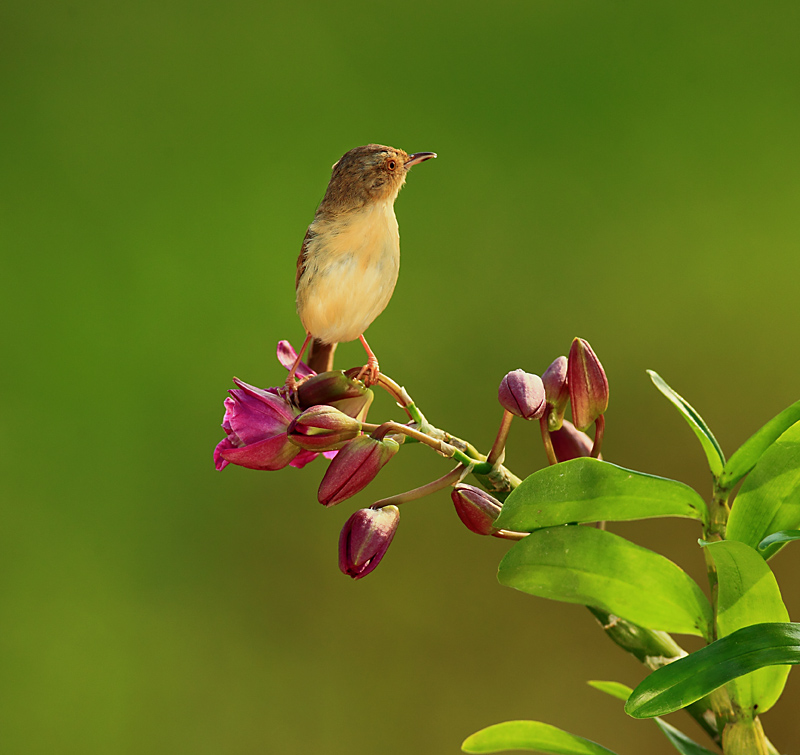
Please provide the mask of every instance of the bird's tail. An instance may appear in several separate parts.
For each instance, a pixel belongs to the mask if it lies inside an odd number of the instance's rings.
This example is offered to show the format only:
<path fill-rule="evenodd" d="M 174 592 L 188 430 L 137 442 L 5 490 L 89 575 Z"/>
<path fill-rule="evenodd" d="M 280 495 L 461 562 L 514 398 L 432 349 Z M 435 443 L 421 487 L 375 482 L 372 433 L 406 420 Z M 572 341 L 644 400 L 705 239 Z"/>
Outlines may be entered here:
<path fill-rule="evenodd" d="M 328 344 L 317 339 L 313 339 L 308 351 L 306 362 L 309 367 L 318 373 L 326 372 L 333 369 L 333 363 L 334 353 L 337 345 L 336 343 Z"/>

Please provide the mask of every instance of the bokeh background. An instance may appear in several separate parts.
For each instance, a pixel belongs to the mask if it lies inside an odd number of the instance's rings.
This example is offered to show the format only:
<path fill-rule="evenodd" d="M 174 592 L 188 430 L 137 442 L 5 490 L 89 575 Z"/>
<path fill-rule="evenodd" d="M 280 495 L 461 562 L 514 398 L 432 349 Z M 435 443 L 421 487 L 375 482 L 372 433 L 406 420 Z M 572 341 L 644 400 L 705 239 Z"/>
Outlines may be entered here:
<path fill-rule="evenodd" d="M 710 481 L 698 442 L 644 374 L 653 367 L 702 412 L 728 454 L 780 409 L 799 398 L 800 5 L 795 2 L 418 2 L 265 2 L 30 0 L 0 6 L 0 226 L 3 326 L 0 585 L 0 737 L 3 753 L 237 754 L 456 753 L 463 738 L 482 726 L 512 718 L 536 718 L 602 742 L 621 754 L 672 752 L 653 724 L 626 718 L 618 702 L 586 687 L 586 679 L 641 680 L 643 669 L 606 640 L 584 608 L 533 599 L 497 585 L 494 570 L 507 545 L 466 532 L 445 493 L 408 505 L 390 554 L 369 578 L 354 583 L 336 570 L 337 533 L 352 510 L 445 473 L 449 463 L 417 446 L 404 450 L 367 491 L 329 511 L 315 501 L 324 463 L 276 473 L 213 469 L 211 459 L 232 374 L 264 387 L 284 379 L 273 352 L 278 339 L 302 340 L 293 300 L 294 260 L 336 159 L 350 147 L 373 141 L 440 156 L 414 170 L 397 203 L 404 252 L 394 300 L 368 333 L 385 371 L 406 386 L 432 421 L 488 450 L 500 417 L 495 389 L 506 370 L 541 371 L 580 334 L 593 344 L 611 380 L 605 457 L 625 466 L 678 478 L 707 493 Z M 660 521 L 613 526 L 613 530 L 667 555 L 703 581 L 695 523 Z M 783 700 L 763 720 L 782 752 L 797 747 L 800 676 L 795 671 Z M 535 426 L 513 430 L 507 463 L 524 476 L 545 463 Z M 788 549 L 774 562 L 793 619 L 800 619 L 800 549 Z M 342 368 L 363 362 L 357 343 L 339 349 Z M 370 418 L 398 417 L 388 397 L 380 396 Z M 698 734 L 678 713 L 673 722 Z"/>

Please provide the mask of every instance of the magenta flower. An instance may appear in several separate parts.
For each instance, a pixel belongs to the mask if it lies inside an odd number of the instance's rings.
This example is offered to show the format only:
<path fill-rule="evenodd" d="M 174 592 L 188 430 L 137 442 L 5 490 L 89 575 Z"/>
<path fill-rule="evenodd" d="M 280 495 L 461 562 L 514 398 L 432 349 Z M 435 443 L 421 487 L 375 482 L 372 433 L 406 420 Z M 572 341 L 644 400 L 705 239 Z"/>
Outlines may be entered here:
<path fill-rule="evenodd" d="M 289 441 L 286 431 L 296 412 L 289 403 L 277 394 L 254 387 L 234 378 L 234 382 L 239 388 L 229 390 L 231 397 L 225 399 L 225 413 L 222 426 L 227 435 L 217 446 L 214 453 L 215 466 L 219 471 L 230 463 L 257 470 L 278 470 L 294 462 L 300 467 L 315 457 L 312 453 L 309 458 L 300 459 L 301 449 Z"/>
<path fill-rule="evenodd" d="M 380 509 L 363 509 L 355 512 L 348 520 L 342 529 L 339 541 L 339 566 L 341 571 L 354 579 L 361 579 L 375 569 L 385 554 L 395 534 L 399 521 L 399 509 L 395 506 L 386 506 Z"/>
<path fill-rule="evenodd" d="M 297 357 L 297 353 L 289 341 L 285 340 L 280 340 L 277 345 L 277 358 L 281 365 L 290 370 Z M 318 374 L 301 360 L 295 373 L 298 378 L 304 378 L 313 376 Z"/>

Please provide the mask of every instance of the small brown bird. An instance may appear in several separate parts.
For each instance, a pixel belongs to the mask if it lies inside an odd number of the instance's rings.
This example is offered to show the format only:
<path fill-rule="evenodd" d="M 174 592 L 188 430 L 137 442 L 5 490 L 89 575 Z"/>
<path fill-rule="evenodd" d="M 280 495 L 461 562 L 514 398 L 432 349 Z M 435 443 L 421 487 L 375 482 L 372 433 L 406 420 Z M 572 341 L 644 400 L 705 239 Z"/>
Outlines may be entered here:
<path fill-rule="evenodd" d="M 421 152 L 409 155 L 405 151 L 382 145 L 370 144 L 349 150 L 334 166 L 326 193 L 305 236 L 297 262 L 296 285 L 296 307 L 307 336 L 287 380 L 287 386 L 294 389 L 296 369 L 309 342 L 314 340 L 307 364 L 318 372 L 332 369 L 333 353 L 337 343 L 360 339 L 367 353 L 368 361 L 361 371 L 367 383 L 375 383 L 379 373 L 379 363 L 362 334 L 388 304 L 396 284 L 399 270 L 399 231 L 394 209 L 394 202 L 412 166 L 437 156 L 431 152 Z"/>

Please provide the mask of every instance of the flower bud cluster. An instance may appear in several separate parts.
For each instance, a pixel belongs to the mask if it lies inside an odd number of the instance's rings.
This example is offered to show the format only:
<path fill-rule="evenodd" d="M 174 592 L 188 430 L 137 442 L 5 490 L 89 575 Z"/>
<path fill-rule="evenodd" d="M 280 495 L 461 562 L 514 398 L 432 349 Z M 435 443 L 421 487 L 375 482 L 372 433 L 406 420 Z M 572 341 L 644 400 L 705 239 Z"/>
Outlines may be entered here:
<path fill-rule="evenodd" d="M 608 383 L 602 366 L 588 342 L 580 338 L 574 338 L 568 357 L 560 356 L 551 363 L 541 377 L 519 369 L 508 373 L 503 379 L 498 390 L 498 399 L 506 414 L 493 449 L 492 458 L 501 458 L 511 415 L 529 419 L 540 419 L 545 443 L 551 463 L 582 455 L 599 455 L 599 447 L 602 440 L 602 416 L 607 409 L 609 396 Z M 583 431 L 596 422 L 598 427 L 594 444 Z M 572 423 L 568 423 L 564 418 L 568 403 L 572 408 Z"/>
<path fill-rule="evenodd" d="M 411 421 L 406 426 L 395 422 L 366 425 L 367 414 L 375 396 L 355 372 L 333 371 L 317 374 L 300 361 L 287 341 L 278 344 L 278 359 L 287 369 L 295 367 L 300 384 L 264 390 L 235 379 L 236 388 L 229 391 L 222 425 L 225 435 L 214 451 L 215 466 L 220 470 L 231 464 L 258 470 L 279 470 L 287 466 L 302 467 L 322 453 L 331 460 L 318 489 L 318 502 L 329 508 L 361 492 L 399 450 L 403 439 L 423 442 L 445 456 L 456 456 L 459 465 L 444 477 L 355 512 L 342 529 L 339 544 L 339 566 L 346 575 L 358 580 L 374 570 L 385 554 L 399 526 L 398 504 L 452 486 L 451 497 L 458 517 L 470 531 L 482 535 L 517 539 L 525 535 L 495 528 L 505 497 L 519 480 L 502 466 L 509 429 L 514 417 L 539 421 L 551 464 L 598 453 L 604 424 L 602 417 L 608 405 L 608 383 L 601 364 L 586 340 L 575 338 L 568 357 L 560 356 L 540 376 L 517 369 L 506 374 L 498 389 L 498 399 L 505 412 L 492 451 L 484 458 L 472 446 L 430 426 L 413 404 L 405 391 L 394 383 L 393 395 L 405 408 Z M 497 492 L 498 498 L 461 480 L 471 470 L 486 488 Z M 596 423 L 594 442 L 583 430 Z M 505 476 L 507 487 L 497 486 L 497 475 Z M 571 407 L 572 423 L 564 418 L 568 403 Z"/>

